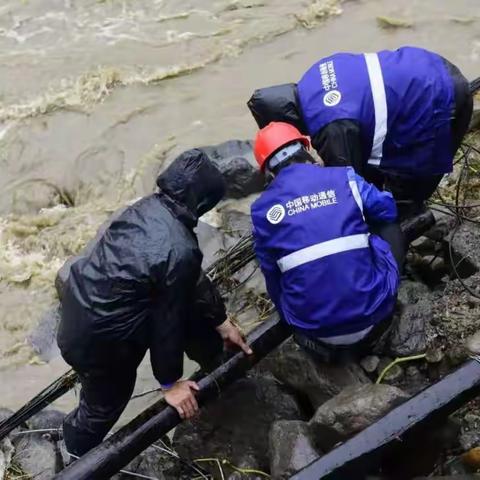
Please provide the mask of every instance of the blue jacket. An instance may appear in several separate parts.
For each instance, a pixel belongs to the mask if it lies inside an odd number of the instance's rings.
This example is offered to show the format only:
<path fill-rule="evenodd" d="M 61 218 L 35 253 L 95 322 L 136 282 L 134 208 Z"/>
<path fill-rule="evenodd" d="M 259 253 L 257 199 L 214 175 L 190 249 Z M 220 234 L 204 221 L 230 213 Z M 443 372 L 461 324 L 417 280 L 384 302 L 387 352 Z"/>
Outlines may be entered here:
<path fill-rule="evenodd" d="M 328 124 L 337 120 L 348 119 L 358 121 L 360 125 L 363 149 L 363 161 L 388 171 L 418 175 L 442 174 L 452 171 L 453 154 L 450 126 L 455 106 L 453 81 L 442 58 L 436 54 L 420 48 L 405 47 L 394 51 L 382 51 L 378 53 L 360 54 L 340 53 L 321 59 L 306 72 L 298 84 L 298 98 L 304 122 L 310 135 L 315 135 Z"/>
<path fill-rule="evenodd" d="M 266 281 L 268 292 L 277 309 L 288 323 L 295 327 L 312 331 L 320 337 L 331 337 L 361 331 L 388 317 L 393 312 L 399 280 L 398 269 L 388 244 L 377 236 L 369 234 L 367 222 L 393 222 L 396 218 L 396 207 L 390 192 L 381 192 L 354 173 L 351 167 L 323 167 L 311 164 L 295 164 L 284 168 L 251 207 L 256 254 Z"/>

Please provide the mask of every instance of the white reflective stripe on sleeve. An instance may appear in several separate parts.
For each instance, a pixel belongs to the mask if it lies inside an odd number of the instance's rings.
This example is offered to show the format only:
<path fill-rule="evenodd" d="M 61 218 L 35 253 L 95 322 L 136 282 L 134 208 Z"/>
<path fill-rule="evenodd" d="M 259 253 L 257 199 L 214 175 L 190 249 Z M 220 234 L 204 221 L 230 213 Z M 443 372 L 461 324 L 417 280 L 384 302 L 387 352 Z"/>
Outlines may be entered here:
<path fill-rule="evenodd" d="M 349 185 L 355 200 L 363 216 L 363 203 L 358 187 L 358 185 L 355 180 L 349 180 Z"/>
<path fill-rule="evenodd" d="M 361 331 L 349 334 L 341 335 L 330 337 L 320 337 L 318 338 L 321 342 L 333 345 L 350 345 L 356 343 L 366 337 L 367 334 L 372 330 L 373 326 L 370 326 L 365 329 Z"/>
<path fill-rule="evenodd" d="M 282 273 L 309 262 L 331 255 L 347 251 L 369 247 L 369 234 L 357 234 L 355 235 L 341 237 L 313 245 L 302 249 L 280 258 L 277 262 L 279 268 Z"/>
<path fill-rule="evenodd" d="M 366 62 L 370 83 L 373 100 L 375 117 L 375 126 L 371 154 L 368 163 L 372 165 L 379 165 L 381 161 L 384 140 L 387 133 L 387 123 L 388 115 L 385 88 L 382 71 L 377 53 L 368 53 L 364 55 Z"/>

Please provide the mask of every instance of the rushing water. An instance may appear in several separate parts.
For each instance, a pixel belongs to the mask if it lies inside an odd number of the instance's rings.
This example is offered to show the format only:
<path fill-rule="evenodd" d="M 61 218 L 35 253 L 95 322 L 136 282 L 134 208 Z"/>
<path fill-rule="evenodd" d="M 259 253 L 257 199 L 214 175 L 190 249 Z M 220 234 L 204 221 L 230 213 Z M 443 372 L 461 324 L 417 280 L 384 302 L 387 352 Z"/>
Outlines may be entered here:
<path fill-rule="evenodd" d="M 46 365 L 40 364 L 24 339 L 55 299 L 53 285 L 54 274 L 66 257 L 77 252 L 111 211 L 123 203 L 152 190 L 157 170 L 185 148 L 221 142 L 233 138 L 252 138 L 256 128 L 244 104 L 255 87 L 297 80 L 303 71 L 321 56 L 336 51 L 372 51 L 412 44 L 436 50 L 457 64 L 469 78 L 480 76 L 480 3 L 476 0 L 359 0 L 344 2 L 333 0 L 189 0 L 181 2 L 170 0 L 2 0 L 0 7 L 0 370 L 0 405 L 16 407 L 67 368 L 58 358 Z M 410 28 L 383 29 L 377 22 L 378 15 L 399 19 L 411 24 Z M 154 384 L 146 368 L 141 374 L 140 391 Z M 73 398 L 67 397 L 59 406 L 66 409 Z"/>

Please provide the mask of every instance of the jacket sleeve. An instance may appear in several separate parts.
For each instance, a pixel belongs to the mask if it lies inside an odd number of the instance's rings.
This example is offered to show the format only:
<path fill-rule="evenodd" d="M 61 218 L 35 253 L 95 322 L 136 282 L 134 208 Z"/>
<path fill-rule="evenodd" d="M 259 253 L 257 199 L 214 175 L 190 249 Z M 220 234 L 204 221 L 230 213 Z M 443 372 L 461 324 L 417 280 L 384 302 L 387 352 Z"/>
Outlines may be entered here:
<path fill-rule="evenodd" d="M 159 311 L 152 312 L 154 317 L 151 323 L 152 327 L 150 333 L 150 357 L 153 374 L 162 387 L 168 386 L 174 383 L 182 377 L 183 373 L 183 362 L 185 346 L 186 319 L 187 311 L 186 298 L 176 298 L 159 306 Z"/>
<path fill-rule="evenodd" d="M 222 298 L 216 287 L 209 279 L 203 271 L 201 271 L 196 287 L 193 303 L 193 314 L 196 316 L 197 320 L 205 322 L 214 328 L 222 324 L 227 318 L 225 306 Z"/>
<path fill-rule="evenodd" d="M 254 241 L 254 245 L 256 256 L 265 279 L 267 291 L 272 301 L 279 312 L 281 312 L 280 304 L 281 292 L 281 273 L 275 261 L 261 245 L 261 241 L 255 233 L 255 228 L 253 229 Z"/>
<path fill-rule="evenodd" d="M 353 166 L 356 172 L 362 173 L 363 169 L 362 147 L 360 127 L 357 121 L 345 119 L 343 120 L 337 120 L 328 124 L 321 130 L 311 138 L 313 147 L 318 153 L 326 166 Z"/>
<path fill-rule="evenodd" d="M 396 204 L 391 193 L 387 191 L 380 191 L 373 185 L 365 181 L 360 175 L 356 174 L 352 168 L 348 167 L 347 171 L 348 177 L 350 182 L 355 182 L 363 205 L 363 212 L 368 223 L 385 222 L 395 222 L 397 218 L 397 209 Z"/>

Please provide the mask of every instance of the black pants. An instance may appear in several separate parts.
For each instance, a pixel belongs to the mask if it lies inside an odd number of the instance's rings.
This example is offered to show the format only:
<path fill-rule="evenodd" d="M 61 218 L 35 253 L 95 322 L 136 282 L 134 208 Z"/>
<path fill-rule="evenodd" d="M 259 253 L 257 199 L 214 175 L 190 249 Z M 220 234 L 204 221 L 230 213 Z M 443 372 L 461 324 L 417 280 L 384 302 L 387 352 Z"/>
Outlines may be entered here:
<path fill-rule="evenodd" d="M 371 226 L 370 227 L 370 232 L 379 236 L 389 244 L 392 254 L 397 264 L 398 269 L 401 275 L 402 273 L 408 246 L 405 237 L 398 223 L 383 223 Z"/>
<path fill-rule="evenodd" d="M 76 369 L 79 373 L 81 388 L 79 406 L 65 418 L 63 428 L 65 444 L 68 452 L 77 456 L 81 456 L 100 443 L 119 418 L 129 401 L 135 386 L 137 369 L 143 358 L 147 349 L 131 342 L 105 344 L 101 347 L 111 353 L 111 361 L 96 368 L 91 368 L 84 372 L 81 368 Z M 203 369 L 210 370 L 219 362 L 223 349 L 223 343 L 220 336 L 215 329 L 194 322 L 188 324 L 185 352 L 190 359 L 200 364 Z"/>

